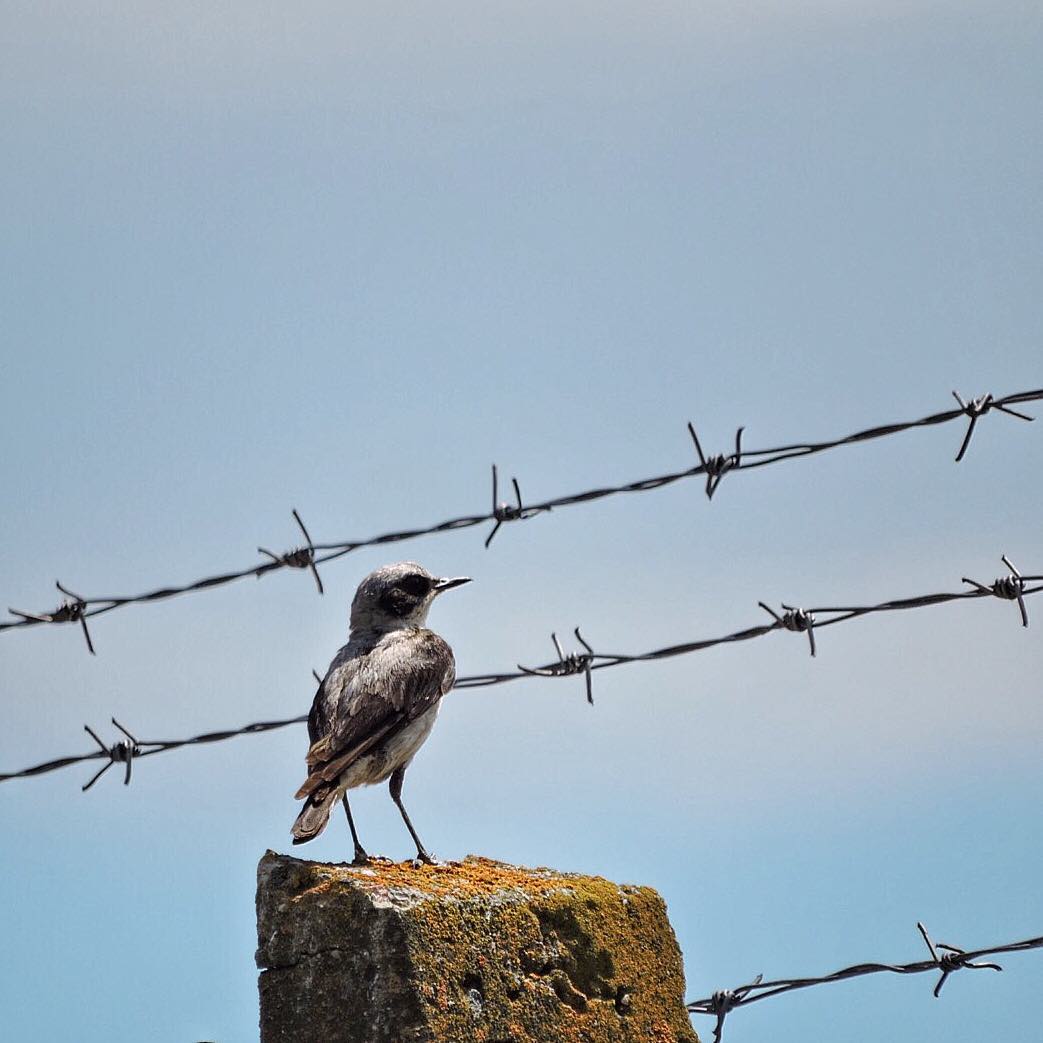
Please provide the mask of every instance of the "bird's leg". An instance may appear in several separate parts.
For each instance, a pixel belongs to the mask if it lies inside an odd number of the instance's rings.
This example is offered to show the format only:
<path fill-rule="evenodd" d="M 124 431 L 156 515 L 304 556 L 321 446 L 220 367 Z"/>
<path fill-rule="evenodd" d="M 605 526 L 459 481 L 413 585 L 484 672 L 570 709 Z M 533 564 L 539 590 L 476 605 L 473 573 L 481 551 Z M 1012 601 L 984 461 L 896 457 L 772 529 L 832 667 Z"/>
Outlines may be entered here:
<path fill-rule="evenodd" d="M 401 799 L 401 793 L 404 781 L 405 767 L 400 767 L 391 776 L 389 788 L 391 797 L 396 804 L 409 831 L 417 847 L 417 860 L 429 865 L 437 865 L 438 863 L 426 850 L 412 824 Z"/>
<path fill-rule="evenodd" d="M 362 847 L 359 840 L 346 793 L 342 797 L 343 805 L 351 832 L 354 844 L 354 856 L 352 865 L 360 866 L 368 864 L 369 860 L 369 856 Z"/>

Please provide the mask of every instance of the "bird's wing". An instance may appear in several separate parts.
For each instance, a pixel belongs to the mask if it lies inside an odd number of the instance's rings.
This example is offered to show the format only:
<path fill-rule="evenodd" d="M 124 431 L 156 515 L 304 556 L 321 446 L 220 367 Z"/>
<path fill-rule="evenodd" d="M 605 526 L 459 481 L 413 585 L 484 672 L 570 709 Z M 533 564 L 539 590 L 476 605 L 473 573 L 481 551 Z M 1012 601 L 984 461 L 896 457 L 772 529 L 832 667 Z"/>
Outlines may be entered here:
<path fill-rule="evenodd" d="M 369 651 L 334 663 L 317 695 L 308 722 L 313 741 L 306 757 L 310 775 L 296 795 L 304 798 L 324 783 L 335 781 L 352 763 L 432 707 L 452 687 L 455 680 L 455 661 L 447 642 L 428 630 L 412 630 L 390 633 Z"/>

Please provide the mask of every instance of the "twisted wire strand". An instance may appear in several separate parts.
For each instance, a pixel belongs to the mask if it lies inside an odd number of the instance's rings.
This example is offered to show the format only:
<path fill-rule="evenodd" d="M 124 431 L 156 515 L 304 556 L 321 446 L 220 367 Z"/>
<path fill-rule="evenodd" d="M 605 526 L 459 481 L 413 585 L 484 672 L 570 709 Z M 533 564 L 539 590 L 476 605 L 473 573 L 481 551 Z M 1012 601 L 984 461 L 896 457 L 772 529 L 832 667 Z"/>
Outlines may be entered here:
<path fill-rule="evenodd" d="M 587 700 L 593 702 L 589 686 L 589 673 L 630 663 L 641 663 L 687 655 L 717 646 L 763 637 L 776 630 L 787 630 L 782 619 L 776 618 L 772 622 L 756 625 L 722 636 L 679 643 L 636 654 L 596 652 L 579 636 L 586 650 L 582 656 L 565 656 L 558 645 L 559 660 L 533 668 L 520 667 L 514 671 L 458 677 L 454 688 L 459 689 L 483 688 L 537 676 L 561 681 L 578 673 L 587 675 Z M 190 746 L 224 741 L 240 735 L 258 734 L 305 722 L 307 714 L 280 720 L 256 722 L 241 727 L 212 731 L 186 738 L 156 741 L 136 740 L 129 744 L 122 740 L 109 748 L 96 739 L 99 748 L 85 754 L 57 758 L 14 772 L 0 773 L 0 782 L 18 778 L 30 778 L 86 761 L 105 759 L 111 764 Z M 816 630 L 873 614 L 929 607 L 955 602 L 1003 596 L 990 587 L 979 585 L 969 590 L 930 594 L 891 600 L 868 606 L 811 608 L 799 611 L 813 618 Z M 1018 575 L 1021 596 L 1028 597 L 1043 591 L 1043 575 Z M 129 732 L 113 721 L 129 737 Z"/>
<path fill-rule="evenodd" d="M 725 1016 L 738 1008 L 789 992 L 874 974 L 887 973 L 906 975 L 937 971 L 941 975 L 934 989 L 934 997 L 938 997 L 942 987 L 950 975 L 961 969 L 982 969 L 1003 970 L 997 963 L 974 963 L 984 957 L 1043 948 L 1043 936 L 972 950 L 964 950 L 954 946 L 933 942 L 921 922 L 917 926 L 932 958 L 901 964 L 866 962 L 852 965 L 822 976 L 795 977 L 764 981 L 762 974 L 747 984 L 731 989 L 718 990 L 710 996 L 686 1003 L 689 1013 L 716 1016 L 717 1022 L 714 1033 L 714 1043 L 721 1043 Z"/>
<path fill-rule="evenodd" d="M 286 568 L 310 568 L 321 595 L 323 587 L 316 566 L 335 560 L 362 548 L 405 542 L 425 536 L 475 527 L 493 522 L 494 527 L 486 541 L 487 547 L 500 526 L 564 508 L 594 502 L 611 496 L 652 491 L 686 479 L 703 476 L 707 479 L 707 495 L 711 497 L 726 474 L 749 470 L 913 430 L 970 418 L 970 422 L 961 447 L 961 458 L 977 420 L 992 408 L 1024 420 L 1033 419 L 1010 408 L 1015 404 L 1043 401 L 1043 388 L 996 397 L 987 395 L 966 403 L 956 395 L 960 408 L 945 410 L 914 420 L 874 426 L 836 439 L 787 444 L 767 449 L 742 449 L 738 435 L 734 454 L 704 458 L 699 447 L 700 463 L 692 467 L 626 483 L 599 487 L 538 502 L 523 503 L 517 482 L 513 480 L 518 505 L 497 504 L 495 466 L 493 508 L 486 513 L 463 515 L 435 524 L 387 532 L 368 538 L 321 543 L 312 541 L 295 510 L 294 515 L 307 540 L 307 547 L 280 556 L 261 549 L 268 559 L 237 570 L 224 571 L 186 584 L 169 584 L 141 594 L 83 597 L 50 613 L 24 613 L 11 609 L 18 619 L 0 621 L 0 632 L 42 625 L 75 621 L 81 624 L 89 649 L 94 652 L 85 620 L 134 604 L 145 604 L 219 587 L 250 577 L 259 578 Z"/>

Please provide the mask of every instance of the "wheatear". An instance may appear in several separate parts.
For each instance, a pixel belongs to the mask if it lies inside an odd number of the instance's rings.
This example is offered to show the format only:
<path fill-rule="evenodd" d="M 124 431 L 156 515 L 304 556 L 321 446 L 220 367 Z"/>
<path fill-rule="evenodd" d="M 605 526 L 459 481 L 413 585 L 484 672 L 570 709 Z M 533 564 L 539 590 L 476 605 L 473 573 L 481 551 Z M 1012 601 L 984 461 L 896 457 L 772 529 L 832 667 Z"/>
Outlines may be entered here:
<path fill-rule="evenodd" d="M 308 723 L 311 744 L 306 760 L 310 774 L 295 796 L 307 800 L 292 828 L 294 844 L 305 843 L 323 832 L 335 803 L 342 798 L 354 844 L 354 864 L 364 864 L 369 858 L 360 843 L 347 799 L 347 789 L 390 780 L 390 792 L 417 847 L 417 858 L 427 864 L 433 862 L 414 829 L 401 799 L 405 770 L 429 734 L 437 716 L 441 697 L 454 686 L 455 662 L 451 648 L 443 639 L 423 626 L 435 596 L 470 581 L 467 577 L 437 579 L 414 561 L 384 566 L 362 580 L 351 605 L 349 642 L 337 652 L 315 696 Z"/>

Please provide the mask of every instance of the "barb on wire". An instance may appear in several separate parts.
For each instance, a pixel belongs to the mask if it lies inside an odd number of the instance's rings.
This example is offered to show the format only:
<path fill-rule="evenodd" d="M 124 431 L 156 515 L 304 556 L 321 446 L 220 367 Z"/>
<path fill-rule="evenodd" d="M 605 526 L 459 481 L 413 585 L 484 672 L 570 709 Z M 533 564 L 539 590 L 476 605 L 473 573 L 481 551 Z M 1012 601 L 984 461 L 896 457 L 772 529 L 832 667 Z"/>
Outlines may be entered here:
<path fill-rule="evenodd" d="M 26 622 L 58 624 L 69 622 L 80 624 L 90 655 L 96 654 L 86 621 L 88 601 L 64 587 L 60 582 L 56 581 L 56 588 L 68 598 L 54 611 L 49 613 L 35 614 L 11 608 L 7 611 Z"/>
<path fill-rule="evenodd" d="M 922 428 L 971 417 L 971 430 L 978 417 L 993 408 L 1026 420 L 1033 419 L 1011 407 L 1022 403 L 1043 401 L 1043 388 L 963 403 L 958 408 L 936 413 L 914 420 L 871 427 L 840 438 L 816 442 L 792 443 L 764 449 L 741 448 L 742 428 L 737 431 L 735 453 L 706 458 L 691 425 L 690 432 L 700 458 L 699 465 L 621 484 L 597 487 L 535 503 L 523 504 L 517 480 L 513 480 L 515 504 L 498 503 L 497 472 L 493 466 L 493 499 L 491 512 L 454 517 L 438 524 L 387 532 L 369 538 L 327 543 L 313 543 L 295 510 L 295 517 L 306 538 L 307 547 L 283 556 L 261 550 L 270 560 L 238 570 L 219 573 L 184 585 L 168 585 L 137 595 L 76 598 L 72 606 L 50 613 L 36 614 L 12 611 L 18 619 L 0 622 L 0 632 L 54 622 L 80 621 L 86 627 L 85 620 L 132 604 L 144 604 L 223 586 L 250 576 L 259 577 L 286 567 L 310 567 L 321 591 L 317 566 L 366 547 L 397 543 L 425 536 L 494 523 L 485 541 L 487 548 L 502 524 L 556 509 L 584 504 L 621 494 L 649 492 L 694 477 L 705 477 L 707 497 L 712 497 L 725 473 L 749 470 Z"/>
<path fill-rule="evenodd" d="M 1002 967 L 994 963 L 975 963 L 970 960 L 974 954 L 969 954 L 963 949 L 942 943 L 934 943 L 922 922 L 917 922 L 917 927 L 934 961 L 941 973 L 933 991 L 934 998 L 938 998 L 941 990 L 950 974 L 961 968 L 982 969 L 992 969 L 996 971 L 1002 971 Z M 942 954 L 938 954 L 938 949 L 945 950 Z"/>
<path fill-rule="evenodd" d="M 782 627 L 799 630 L 798 618 L 813 619 L 815 629 L 847 622 L 873 614 L 908 610 L 996 596 L 993 588 L 977 585 L 975 589 L 931 594 L 896 599 L 872 605 L 812 608 L 801 611 L 784 606 L 789 613 L 803 612 L 803 616 L 795 616 L 791 628 L 766 605 L 760 605 L 775 617 L 770 624 L 759 624 L 722 636 L 679 643 L 636 654 L 614 653 L 595 653 L 576 628 L 575 635 L 586 652 L 566 655 L 553 634 L 558 662 L 537 668 L 518 667 L 516 671 L 458 677 L 454 687 L 460 689 L 482 688 L 511 682 L 532 676 L 557 677 L 583 672 L 586 676 L 588 701 L 593 702 L 590 674 L 595 670 L 672 658 L 727 644 L 741 642 L 764 636 Z M 240 735 L 260 733 L 306 721 L 307 715 L 281 721 L 257 723 L 182 740 L 137 742 L 140 751 L 134 756 L 141 757 L 188 745 L 221 741 Z M 32 777 L 103 756 L 98 750 L 86 754 L 55 759 L 16 772 L 0 773 L 0 782 L 16 778 Z M 1043 592 L 1043 575 L 1020 576 L 1022 598 Z M 321 683 L 319 675 L 313 671 L 316 680 Z"/>
<path fill-rule="evenodd" d="M 523 673 L 530 676 L 555 677 L 569 676 L 581 673 L 585 674 L 587 704 L 593 705 L 591 670 L 596 654 L 593 649 L 582 636 L 577 626 L 574 632 L 577 641 L 585 648 L 585 653 L 571 653 L 565 655 L 555 633 L 552 633 L 552 640 L 558 655 L 558 662 L 539 668 L 526 668 L 518 663 L 518 669 Z"/>
<path fill-rule="evenodd" d="M 763 979 L 763 975 L 759 974 L 749 984 L 732 989 L 715 990 L 704 1010 L 695 1011 L 690 1004 L 689 1011 L 716 1015 L 716 1023 L 714 1029 L 714 1043 L 721 1043 L 725 1018 L 732 1010 L 741 1005 L 746 996 L 760 984 Z"/>
<path fill-rule="evenodd" d="M 100 753 L 94 753 L 90 757 L 107 757 L 107 761 L 81 789 L 85 793 L 116 763 L 125 763 L 124 785 L 130 785 L 133 758 L 142 754 L 142 744 L 113 716 L 110 721 L 127 739 L 117 741 L 111 746 L 106 746 L 95 732 L 88 725 L 84 725 L 85 731 L 92 737 L 99 748 Z"/>
<path fill-rule="evenodd" d="M 486 538 L 484 546 L 488 548 L 502 525 L 506 522 L 526 519 L 544 511 L 549 511 L 551 507 L 525 508 L 523 504 L 519 484 L 516 478 L 511 479 L 516 503 L 512 505 L 506 502 L 500 502 L 498 496 L 498 477 L 497 466 L 492 464 L 492 511 L 490 518 L 494 521 L 494 525 Z"/>
<path fill-rule="evenodd" d="M 734 453 L 729 455 L 720 454 L 707 457 L 704 454 L 693 424 L 688 422 L 688 430 L 693 441 L 700 461 L 700 467 L 706 478 L 705 491 L 708 501 L 712 499 L 724 475 L 727 471 L 741 467 L 742 453 L 742 448 L 741 444 L 744 427 L 739 427 L 736 432 Z"/>
<path fill-rule="evenodd" d="M 739 1007 L 792 991 L 879 973 L 910 974 L 940 971 L 941 975 L 932 992 L 937 999 L 945 982 L 954 971 L 964 968 L 1002 970 L 1001 966 L 992 962 L 973 962 L 982 957 L 1043 948 L 1043 936 L 971 951 L 932 941 L 923 924 L 918 922 L 917 927 L 931 955 L 930 959 L 905 964 L 859 963 L 820 977 L 787 978 L 764 982 L 762 974 L 750 983 L 733 990 L 718 990 L 708 997 L 686 1003 L 689 1013 L 716 1016 L 715 1043 L 720 1043 L 725 1015 Z"/>
<path fill-rule="evenodd" d="M 315 549 L 310 536 L 297 510 L 293 509 L 292 514 L 304 537 L 306 545 L 282 555 L 278 555 L 262 547 L 258 547 L 258 552 L 266 556 L 279 565 L 292 568 L 309 568 L 316 583 L 319 594 L 325 594 L 321 578 L 316 567 L 316 560 Z M 258 578 L 263 574 L 258 570 Z"/>
<path fill-rule="evenodd" d="M 991 586 L 986 586 L 972 579 L 963 576 L 962 581 L 967 584 L 972 586 L 982 593 L 989 594 L 1002 599 L 1016 601 L 1019 607 L 1023 627 L 1027 628 L 1029 624 L 1027 609 L 1024 602 L 1025 584 L 1026 580 L 1005 555 L 1000 558 L 1010 571 L 1008 576 L 996 579 Z"/>
<path fill-rule="evenodd" d="M 126 763 L 124 783 L 129 785 L 132 761 L 187 746 L 205 744 L 222 741 L 241 735 L 252 735 L 307 722 L 307 714 L 287 719 L 254 723 L 238 728 L 209 732 L 183 739 L 156 741 L 138 740 L 113 717 L 112 722 L 130 741 L 121 740 L 108 747 L 89 726 L 84 726 L 99 748 L 85 754 L 69 756 L 42 763 L 18 772 L 0 774 L 0 782 L 15 778 L 33 777 L 73 765 L 99 759 L 105 759 L 106 763 L 81 789 L 85 792 L 91 788 L 106 771 L 116 763 Z"/>
<path fill-rule="evenodd" d="M 784 613 L 782 617 L 763 601 L 759 601 L 758 605 L 770 614 L 774 619 L 778 627 L 794 632 L 804 632 L 808 634 L 811 656 L 816 657 L 816 646 L 814 634 L 815 617 L 813 613 L 782 603 Z"/>
<path fill-rule="evenodd" d="M 1011 408 L 1003 402 L 995 400 L 994 396 L 990 393 L 974 398 L 967 402 L 953 389 L 952 395 L 960 406 L 962 412 L 969 417 L 969 423 L 959 450 L 954 462 L 960 462 L 965 454 L 968 447 L 978 419 L 986 414 L 993 408 L 1015 417 L 1032 423 L 1034 418 Z"/>

